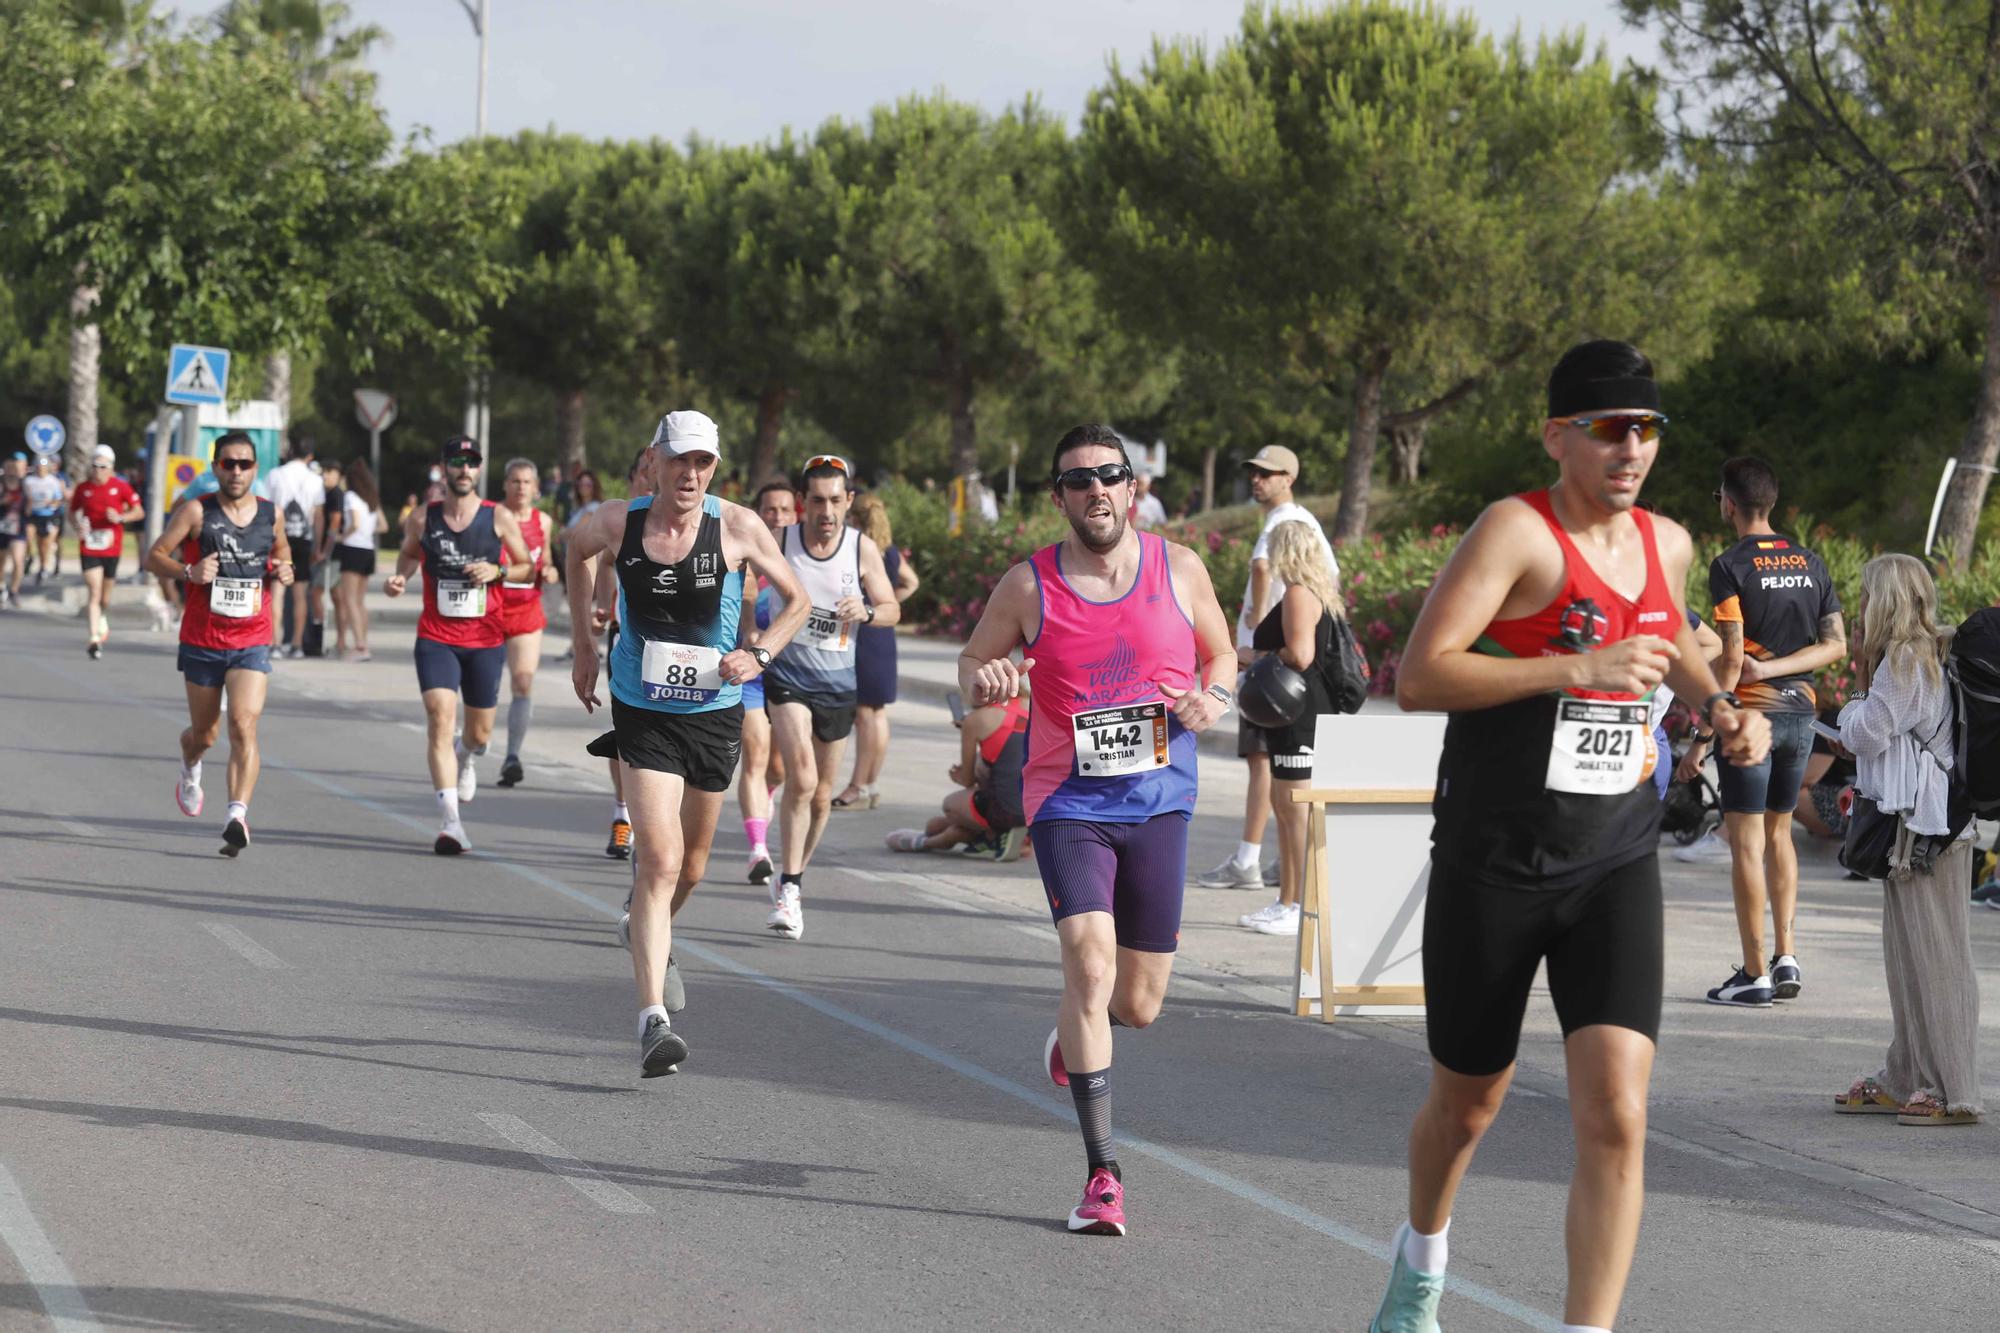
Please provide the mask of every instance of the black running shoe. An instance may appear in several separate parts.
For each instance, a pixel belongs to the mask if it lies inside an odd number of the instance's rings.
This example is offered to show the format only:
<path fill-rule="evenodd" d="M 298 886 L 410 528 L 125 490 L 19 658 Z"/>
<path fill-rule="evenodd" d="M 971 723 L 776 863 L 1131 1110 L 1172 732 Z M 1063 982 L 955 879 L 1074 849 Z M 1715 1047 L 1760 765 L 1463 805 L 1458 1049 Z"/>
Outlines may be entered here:
<path fill-rule="evenodd" d="M 503 788 L 511 788 L 524 780 L 524 770 L 517 756 L 509 755 L 504 761 L 497 785 Z"/>
<path fill-rule="evenodd" d="M 90 642 L 87 647 L 87 656 L 93 660 L 100 660 L 102 656 L 102 645 L 97 642 Z"/>
<path fill-rule="evenodd" d="M 628 820 L 616 819 L 612 822 L 610 837 L 605 848 L 605 856 L 614 858 L 629 860 L 632 854 L 632 829 Z"/>
<path fill-rule="evenodd" d="M 232 818 L 226 824 L 222 834 L 224 845 L 220 850 L 220 855 L 234 859 L 250 842 L 248 827 L 244 820 Z"/>
<path fill-rule="evenodd" d="M 764 885 L 770 882 L 774 873 L 773 863 L 768 856 L 758 856 L 751 861 L 748 872 L 748 882 L 754 885 Z"/>
<path fill-rule="evenodd" d="M 667 1019 L 656 1014 L 649 1019 L 641 1039 L 642 1057 L 641 1078 L 652 1078 L 677 1072 L 679 1062 L 688 1057 L 689 1049 L 686 1041 L 673 1031 Z"/>

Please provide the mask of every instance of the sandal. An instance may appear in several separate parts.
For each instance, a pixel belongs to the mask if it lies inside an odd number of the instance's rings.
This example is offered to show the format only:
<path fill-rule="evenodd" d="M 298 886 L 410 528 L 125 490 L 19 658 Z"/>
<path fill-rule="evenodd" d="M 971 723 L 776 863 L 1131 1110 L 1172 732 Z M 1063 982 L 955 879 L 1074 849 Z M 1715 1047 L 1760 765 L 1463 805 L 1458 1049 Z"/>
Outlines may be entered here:
<path fill-rule="evenodd" d="M 1980 1118 L 1977 1113 L 1970 1111 L 1952 1111 L 1930 1090 L 1918 1090 L 1897 1113 L 1897 1124 L 1924 1127 L 1935 1127 L 1976 1124 Z"/>
<path fill-rule="evenodd" d="M 831 808 L 838 810 L 875 809 L 879 803 L 879 794 L 872 786 L 862 787 L 850 786 L 847 791 L 832 799 Z"/>
<path fill-rule="evenodd" d="M 1902 1108 L 1895 1098 L 1888 1094 L 1873 1077 L 1856 1078 L 1848 1092 L 1834 1095 L 1834 1106 L 1837 1113 L 1848 1114 L 1898 1114 Z"/>
<path fill-rule="evenodd" d="M 927 836 L 922 830 L 912 829 L 898 829 L 888 834 L 885 839 L 886 844 L 890 849 L 900 852 L 921 852 L 926 850 Z"/>

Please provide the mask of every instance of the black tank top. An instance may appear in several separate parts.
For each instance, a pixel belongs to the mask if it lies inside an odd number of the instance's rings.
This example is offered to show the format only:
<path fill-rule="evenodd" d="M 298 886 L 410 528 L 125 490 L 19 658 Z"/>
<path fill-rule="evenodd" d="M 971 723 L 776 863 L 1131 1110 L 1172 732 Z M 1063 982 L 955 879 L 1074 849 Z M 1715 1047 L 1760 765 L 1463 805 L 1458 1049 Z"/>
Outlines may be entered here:
<path fill-rule="evenodd" d="M 490 503 L 482 504 L 465 530 L 455 532 L 446 525 L 443 515 L 443 502 L 435 502 L 427 507 L 425 526 L 421 542 L 424 553 L 423 567 L 426 578 L 434 583 L 437 578 L 458 578 L 466 566 L 476 563 L 505 564 L 503 546 L 494 527 L 494 506 Z"/>
<path fill-rule="evenodd" d="M 246 525 L 236 526 L 222 509 L 220 495 L 212 493 L 201 497 L 202 519 L 199 540 L 199 551 L 202 558 L 212 554 L 218 557 L 218 577 L 263 579 L 274 545 L 276 525 L 275 508 L 272 501 L 258 497 L 254 515 Z"/>
<path fill-rule="evenodd" d="M 672 564 L 661 564 L 645 554 L 643 536 L 650 505 L 629 509 L 617 558 L 617 574 L 628 620 L 624 631 L 657 641 L 704 642 L 720 623 L 727 579 L 723 561 L 721 516 L 704 511 L 695 540 L 686 556 Z"/>

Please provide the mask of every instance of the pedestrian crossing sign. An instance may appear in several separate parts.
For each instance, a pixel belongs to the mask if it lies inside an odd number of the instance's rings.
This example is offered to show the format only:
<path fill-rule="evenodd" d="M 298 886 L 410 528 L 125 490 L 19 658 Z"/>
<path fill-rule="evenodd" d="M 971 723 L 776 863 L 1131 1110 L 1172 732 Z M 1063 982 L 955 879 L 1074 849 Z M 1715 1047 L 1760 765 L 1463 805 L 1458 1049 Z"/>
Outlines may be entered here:
<path fill-rule="evenodd" d="M 224 405 L 229 371 L 230 353 L 224 349 L 193 345 L 176 345 L 171 348 L 165 397 L 167 402 L 190 405 Z"/>

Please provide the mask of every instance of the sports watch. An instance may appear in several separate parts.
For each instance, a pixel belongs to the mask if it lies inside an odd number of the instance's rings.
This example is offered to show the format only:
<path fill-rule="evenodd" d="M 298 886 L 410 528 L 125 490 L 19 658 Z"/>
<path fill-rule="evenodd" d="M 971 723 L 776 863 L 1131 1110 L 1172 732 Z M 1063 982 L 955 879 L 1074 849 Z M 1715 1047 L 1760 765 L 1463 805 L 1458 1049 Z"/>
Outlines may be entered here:
<path fill-rule="evenodd" d="M 1206 692 L 1213 697 L 1227 710 L 1233 706 L 1233 693 L 1226 687 L 1218 683 L 1208 686 Z"/>
<path fill-rule="evenodd" d="M 751 645 L 746 649 L 756 661 L 761 669 L 768 667 L 772 657 L 768 650 L 760 646 Z"/>

